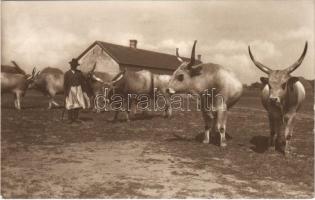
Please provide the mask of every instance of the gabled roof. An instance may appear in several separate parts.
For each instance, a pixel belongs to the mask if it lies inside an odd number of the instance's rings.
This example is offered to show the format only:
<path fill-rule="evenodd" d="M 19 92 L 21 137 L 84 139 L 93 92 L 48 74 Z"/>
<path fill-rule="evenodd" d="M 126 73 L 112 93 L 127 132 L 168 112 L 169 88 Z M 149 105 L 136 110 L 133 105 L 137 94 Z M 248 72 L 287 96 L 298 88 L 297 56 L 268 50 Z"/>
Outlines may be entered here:
<path fill-rule="evenodd" d="M 110 43 L 100 41 L 96 41 L 77 58 L 79 59 L 83 56 L 93 47 L 97 44 L 109 55 L 119 64 L 138 66 L 143 67 L 163 69 L 170 70 L 175 70 L 181 63 L 177 59 L 175 55 L 168 54 L 135 48 L 128 47 Z M 190 58 L 180 57 L 185 61 L 189 62 Z M 197 65 L 201 61 L 196 61 Z"/>

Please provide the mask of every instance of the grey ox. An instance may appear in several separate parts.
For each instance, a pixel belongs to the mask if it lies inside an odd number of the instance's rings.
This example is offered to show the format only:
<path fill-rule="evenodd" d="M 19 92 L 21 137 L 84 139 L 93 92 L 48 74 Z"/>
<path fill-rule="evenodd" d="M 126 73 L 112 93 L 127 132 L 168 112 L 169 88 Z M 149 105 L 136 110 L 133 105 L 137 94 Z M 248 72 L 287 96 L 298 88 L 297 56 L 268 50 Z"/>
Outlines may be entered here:
<path fill-rule="evenodd" d="M 21 110 L 21 106 L 22 96 L 23 98 L 26 93 L 26 89 L 27 91 L 28 87 L 36 78 L 39 72 L 37 73 L 36 74 L 36 69 L 34 67 L 31 75 L 25 73 L 25 71 L 20 68 L 14 61 L 12 61 L 15 66 L 15 67 L 4 65 L 1 66 L 1 94 L 8 93 L 13 93 L 14 95 L 14 102 L 15 108 Z"/>
<path fill-rule="evenodd" d="M 289 151 L 288 144 L 292 136 L 293 128 L 293 121 L 302 103 L 305 98 L 305 90 L 298 77 L 294 77 L 289 75 L 300 66 L 305 56 L 307 49 L 308 45 L 306 41 L 303 52 L 299 59 L 292 65 L 285 69 L 281 70 L 273 70 L 259 62 L 255 60 L 251 52 L 250 45 L 248 48 L 249 54 L 251 59 L 256 66 L 262 71 L 268 75 L 268 78 L 262 76 L 260 79 L 264 86 L 262 92 L 262 103 L 268 114 L 270 126 L 270 137 L 269 142 L 270 146 L 275 146 L 275 149 L 283 153 L 288 153 Z"/>
<path fill-rule="evenodd" d="M 165 101 L 164 114 L 165 117 L 170 117 L 172 113 L 169 98 L 169 94 L 166 92 L 170 78 L 170 75 L 164 75 L 154 74 L 147 70 L 143 70 L 135 72 L 136 71 L 128 71 L 124 70 L 116 75 L 111 82 L 107 83 L 110 93 L 108 97 L 111 98 L 113 94 L 119 95 L 123 98 L 124 102 L 124 107 L 126 116 L 126 120 L 129 121 L 129 114 L 131 105 L 135 102 L 134 96 L 138 101 L 142 94 L 152 99 L 156 93 L 159 93 L 163 96 Z M 115 121 L 118 116 L 119 112 L 117 109 L 113 120 Z M 127 102 L 129 98 L 130 102 Z"/>
<path fill-rule="evenodd" d="M 226 126 L 228 111 L 240 98 L 243 91 L 242 84 L 234 74 L 229 70 L 217 64 L 209 63 L 195 65 L 195 50 L 196 42 L 195 40 L 192 50 L 190 62 L 184 62 L 179 56 L 177 50 L 176 53 L 178 58 L 182 63 L 173 74 L 169 83 L 169 87 L 168 92 L 172 93 L 183 92 L 188 92 L 194 94 L 198 94 L 201 98 L 201 109 L 205 125 L 205 131 L 203 143 L 210 143 L 213 137 L 211 133 L 213 131 L 219 132 L 220 136 L 219 145 L 223 147 L 226 146 Z M 206 95 L 212 93 L 213 90 L 213 95 Z M 212 104 L 210 109 L 209 102 Z"/>
<path fill-rule="evenodd" d="M 46 67 L 41 72 L 36 79 L 29 87 L 30 88 L 35 89 L 41 92 L 49 97 L 49 102 L 48 109 L 51 109 L 53 105 L 58 107 L 60 106 L 54 99 L 57 94 L 63 94 L 64 90 L 64 72 L 58 68 Z M 96 76 L 94 71 L 95 69 L 95 64 L 92 69 L 88 73 L 84 74 L 85 77 L 88 84 L 88 85 L 93 90 L 95 82 L 103 82 L 101 79 Z M 91 103 L 90 102 L 86 96 L 85 99 L 86 98 L 88 103 Z M 93 93 L 89 91 L 89 95 Z M 88 107 L 90 107 L 90 104 L 88 104 Z"/>

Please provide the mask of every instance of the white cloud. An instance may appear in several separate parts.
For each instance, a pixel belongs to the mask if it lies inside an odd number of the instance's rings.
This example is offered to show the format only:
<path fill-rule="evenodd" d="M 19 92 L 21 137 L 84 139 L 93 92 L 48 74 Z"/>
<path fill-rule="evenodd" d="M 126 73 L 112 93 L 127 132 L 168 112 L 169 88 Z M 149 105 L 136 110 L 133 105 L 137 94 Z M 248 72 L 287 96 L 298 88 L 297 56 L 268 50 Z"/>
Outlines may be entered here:
<path fill-rule="evenodd" d="M 250 43 L 252 53 L 258 57 L 262 60 L 266 58 L 276 58 L 282 55 L 280 51 L 276 49 L 275 45 L 271 42 L 267 41 L 255 40 L 251 42 Z"/>
<path fill-rule="evenodd" d="M 252 63 L 247 54 L 242 54 L 228 55 L 222 54 L 215 54 L 210 58 L 211 62 L 219 64 L 232 70 L 238 77 L 243 83 L 249 83 L 258 81 L 259 73 L 259 72 Z"/>
<path fill-rule="evenodd" d="M 279 33 L 275 35 L 275 38 L 279 40 L 308 40 L 313 41 L 314 39 L 313 30 L 309 27 L 301 26 L 303 27 L 296 28 L 298 29 L 294 29 L 281 33 L 283 34 L 279 34 Z"/>
<path fill-rule="evenodd" d="M 235 70 L 244 81 L 256 79 L 251 77 L 258 72 L 249 59 L 247 47 L 250 43 L 256 59 L 269 66 L 284 67 L 294 62 L 302 50 L 300 45 L 304 40 L 309 40 L 309 48 L 303 64 L 295 73 L 312 79 L 314 75 L 309 73 L 314 67 L 314 48 L 313 44 L 314 10 L 309 5 L 309 1 L 283 3 L 258 1 L 249 2 L 246 8 L 240 4 L 228 1 L 170 2 L 136 2 L 88 1 L 48 2 L 35 1 L 30 3 L 9 1 L 4 2 L 2 32 L 3 51 L 2 57 L 5 64 L 14 59 L 29 71 L 34 65 L 42 68 L 48 66 L 68 68 L 68 62 L 72 57 L 77 56 L 95 40 L 99 40 L 124 45 L 129 45 L 129 39 L 137 39 L 139 48 L 175 54 L 175 48 L 179 48 L 179 54 L 189 58 L 194 39 L 198 39 L 196 54 L 201 54 L 203 62 L 213 62 L 227 66 Z"/>
<path fill-rule="evenodd" d="M 243 42 L 239 40 L 238 41 L 234 40 L 230 40 L 225 39 L 221 40 L 213 46 L 211 46 L 212 49 L 224 51 L 241 51 L 247 48 L 247 45 Z"/>
<path fill-rule="evenodd" d="M 80 39 L 74 34 L 70 32 L 64 31 L 61 29 L 57 29 L 47 26 L 39 29 L 35 28 L 31 18 L 25 16 L 17 21 L 16 26 L 7 28 L 9 29 L 5 31 L 4 38 L 5 38 L 3 46 L 6 51 L 3 52 L 5 56 L 5 61 L 7 62 L 10 60 L 15 60 L 29 72 L 35 66 L 41 68 L 48 66 L 56 66 L 61 63 L 59 62 L 65 59 L 69 59 L 73 56 L 70 50 L 80 44 Z M 13 30 L 21 34 L 11 34 Z M 57 66 L 59 67 L 65 67 L 63 66 Z"/>

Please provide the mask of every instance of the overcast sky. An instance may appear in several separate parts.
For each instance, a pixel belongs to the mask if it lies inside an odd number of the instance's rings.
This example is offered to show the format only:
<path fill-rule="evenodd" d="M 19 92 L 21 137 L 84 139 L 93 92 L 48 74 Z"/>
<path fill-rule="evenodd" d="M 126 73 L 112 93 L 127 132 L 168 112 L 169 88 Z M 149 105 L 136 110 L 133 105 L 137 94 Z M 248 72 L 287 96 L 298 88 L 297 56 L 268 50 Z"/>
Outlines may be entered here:
<path fill-rule="evenodd" d="M 301 54 L 306 40 L 310 43 L 308 52 L 302 65 L 293 75 L 303 76 L 309 79 L 314 77 L 314 0 L 268 1 L 254 1 L 244 0 L 240 1 L 225 0 L 221 1 L 131 1 L 121 1 L 117 2 L 105 1 L 94 1 L 42 2 L 38 1 L 28 2 L 2 2 L 2 63 L 8 64 L 11 60 L 15 60 L 29 72 L 35 66 L 41 69 L 47 66 L 57 67 L 67 69 L 69 59 L 76 57 L 92 43 L 97 40 L 125 45 L 129 45 L 129 39 L 138 39 L 138 48 L 174 54 L 175 48 L 179 47 L 181 56 L 189 56 L 194 39 L 198 40 L 196 53 L 202 55 L 203 62 L 211 62 L 223 65 L 232 69 L 244 83 L 248 83 L 259 80 L 258 77 L 265 75 L 253 65 L 249 58 L 247 50 L 248 43 L 252 46 L 252 52 L 259 61 L 275 69 L 282 69 L 294 63 Z"/>

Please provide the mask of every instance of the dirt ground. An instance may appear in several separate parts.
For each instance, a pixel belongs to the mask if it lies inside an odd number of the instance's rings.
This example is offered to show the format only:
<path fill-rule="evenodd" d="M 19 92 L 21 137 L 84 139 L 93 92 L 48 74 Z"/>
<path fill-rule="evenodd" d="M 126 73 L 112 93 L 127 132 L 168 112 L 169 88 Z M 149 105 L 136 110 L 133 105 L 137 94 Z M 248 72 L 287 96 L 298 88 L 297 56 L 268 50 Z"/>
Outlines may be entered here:
<path fill-rule="evenodd" d="M 290 155 L 285 156 L 266 146 L 269 133 L 266 113 L 261 105 L 258 91 L 246 91 L 242 98 L 230 112 L 227 127 L 227 131 L 230 137 L 227 148 L 221 148 L 213 144 L 201 144 L 202 134 L 204 126 L 200 112 L 175 112 L 171 119 L 164 119 L 160 113 L 150 113 L 145 118 L 139 115 L 133 116 L 131 122 L 123 122 L 111 123 L 112 113 L 104 113 L 82 112 L 80 118 L 84 121 L 82 125 L 70 125 L 60 120 L 62 109 L 47 110 L 47 98 L 36 92 L 29 92 L 22 103 L 24 109 L 20 111 L 13 109 L 12 95 L 2 95 L 1 140 L 1 193 L 4 198 L 190 198 L 312 198 L 314 194 L 314 173 L 313 94 L 309 94 L 297 116 Z"/>

